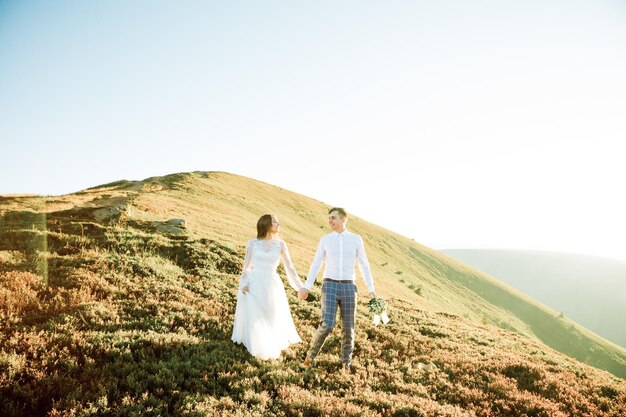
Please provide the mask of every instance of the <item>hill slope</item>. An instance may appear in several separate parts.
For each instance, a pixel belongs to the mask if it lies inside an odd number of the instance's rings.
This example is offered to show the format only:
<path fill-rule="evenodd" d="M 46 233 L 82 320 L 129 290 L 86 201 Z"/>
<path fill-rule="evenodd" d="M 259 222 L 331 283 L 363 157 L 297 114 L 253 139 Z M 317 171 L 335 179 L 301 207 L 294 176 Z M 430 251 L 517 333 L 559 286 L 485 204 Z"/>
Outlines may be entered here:
<path fill-rule="evenodd" d="M 573 254 L 549 252 L 510 250 L 476 249 L 452 249 L 440 251 L 448 256 L 470 265 L 500 280 L 564 314 L 592 331 L 626 349 L 626 327 L 623 323 L 623 319 L 626 315 L 626 262 L 612 259 Z"/>
<path fill-rule="evenodd" d="M 278 215 L 297 270 L 304 275 L 319 237 L 325 233 L 325 204 L 270 185 L 226 173 L 178 174 L 136 182 L 121 181 L 61 197 L 12 196 L 0 198 L 0 403 L 0 414 L 12 416 L 51 415 L 315 415 L 473 415 L 620 416 L 626 412 L 626 382 L 565 356 L 539 342 L 538 338 L 563 343 L 562 350 L 589 354 L 588 361 L 620 375 L 624 368 L 624 353 L 565 319 L 555 319 L 555 313 L 492 279 L 423 246 L 354 217 L 348 226 L 364 237 L 379 293 L 390 301 L 391 325 L 375 329 L 367 319 L 364 296 L 360 301 L 354 375 L 342 375 L 338 371 L 338 331 L 330 337 L 314 370 L 301 369 L 306 343 L 288 349 L 281 361 L 259 362 L 229 340 L 244 243 L 251 237 L 257 217 L 267 211 Z M 295 321 L 303 339 L 308 342 L 319 319 L 319 299 L 305 304 L 289 294 Z M 184 230 L 172 229 L 166 220 L 183 217 L 187 222 Z M 514 330 L 502 330 L 491 323 Z"/>

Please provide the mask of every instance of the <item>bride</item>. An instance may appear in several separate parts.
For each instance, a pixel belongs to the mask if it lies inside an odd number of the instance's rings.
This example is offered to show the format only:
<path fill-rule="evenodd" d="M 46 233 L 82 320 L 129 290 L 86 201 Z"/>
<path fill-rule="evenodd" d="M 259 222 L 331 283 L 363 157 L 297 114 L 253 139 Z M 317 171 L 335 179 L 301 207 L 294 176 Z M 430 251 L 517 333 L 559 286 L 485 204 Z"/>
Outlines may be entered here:
<path fill-rule="evenodd" d="M 275 359 L 279 357 L 282 350 L 293 344 L 301 341 L 294 324 L 289 307 L 284 287 L 276 270 L 281 259 L 283 263 L 290 286 L 298 292 L 303 285 L 294 268 L 285 242 L 276 236 L 279 230 L 279 221 L 274 215 L 265 214 L 257 221 L 257 238 L 251 240 L 247 243 L 246 254 L 239 286 L 232 338 L 233 342 L 243 344 L 254 357 L 261 359 Z"/>

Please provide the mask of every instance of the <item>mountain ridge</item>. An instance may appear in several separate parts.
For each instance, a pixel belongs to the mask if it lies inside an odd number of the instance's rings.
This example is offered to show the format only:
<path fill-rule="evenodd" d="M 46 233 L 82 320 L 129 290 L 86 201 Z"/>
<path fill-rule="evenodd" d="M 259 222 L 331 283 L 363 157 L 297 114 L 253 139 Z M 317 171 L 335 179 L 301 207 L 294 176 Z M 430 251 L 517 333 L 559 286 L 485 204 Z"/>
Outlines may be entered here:
<path fill-rule="evenodd" d="M 604 257 L 561 252 L 502 249 L 448 249 L 441 252 L 503 281 L 578 322 L 623 348 L 626 347 L 626 330 L 617 323 L 619 317 L 626 317 L 626 261 Z"/>

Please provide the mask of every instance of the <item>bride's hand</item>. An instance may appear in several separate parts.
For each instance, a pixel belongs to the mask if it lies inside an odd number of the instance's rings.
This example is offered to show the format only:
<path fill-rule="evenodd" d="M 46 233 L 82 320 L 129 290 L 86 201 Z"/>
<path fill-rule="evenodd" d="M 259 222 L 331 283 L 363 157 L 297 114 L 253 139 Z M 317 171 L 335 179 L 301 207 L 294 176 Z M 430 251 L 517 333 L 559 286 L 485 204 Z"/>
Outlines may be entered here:
<path fill-rule="evenodd" d="M 245 294 L 249 292 L 249 288 L 247 285 L 243 287 L 242 290 L 243 294 Z"/>

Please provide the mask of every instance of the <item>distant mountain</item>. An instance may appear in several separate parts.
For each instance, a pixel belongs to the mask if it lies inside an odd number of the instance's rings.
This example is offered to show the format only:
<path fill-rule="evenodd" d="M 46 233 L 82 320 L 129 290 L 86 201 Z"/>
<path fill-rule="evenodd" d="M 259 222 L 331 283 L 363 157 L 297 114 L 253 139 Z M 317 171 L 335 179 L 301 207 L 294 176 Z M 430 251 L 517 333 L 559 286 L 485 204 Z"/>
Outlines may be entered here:
<path fill-rule="evenodd" d="M 525 293 L 567 316 L 603 337 L 626 348 L 626 262 L 612 259 L 575 254 L 535 251 L 480 249 L 448 249 L 441 252 L 490 275 Z"/>
<path fill-rule="evenodd" d="M 282 238 L 287 242 L 297 271 L 305 275 L 320 237 L 326 233 L 327 204 L 250 178 L 219 172 L 192 172 L 134 181 L 119 181 L 63 196 L 0 196 L 0 416 L 286 416 L 556 416 L 623 417 L 626 413 L 626 351 L 507 285 L 434 250 L 352 215 L 347 227 L 363 236 L 379 295 L 388 300 L 391 323 L 375 328 L 368 313 L 366 288 L 359 279 L 358 323 L 352 374 L 339 371 L 340 329 L 336 328 L 311 369 L 300 366 L 320 317 L 320 281 L 313 289 L 310 302 L 300 302 L 288 286 L 287 290 L 294 321 L 304 341 L 287 349 L 279 361 L 258 361 L 229 340 L 246 241 L 255 235 L 255 222 L 261 214 L 273 212 L 280 218 Z"/>

